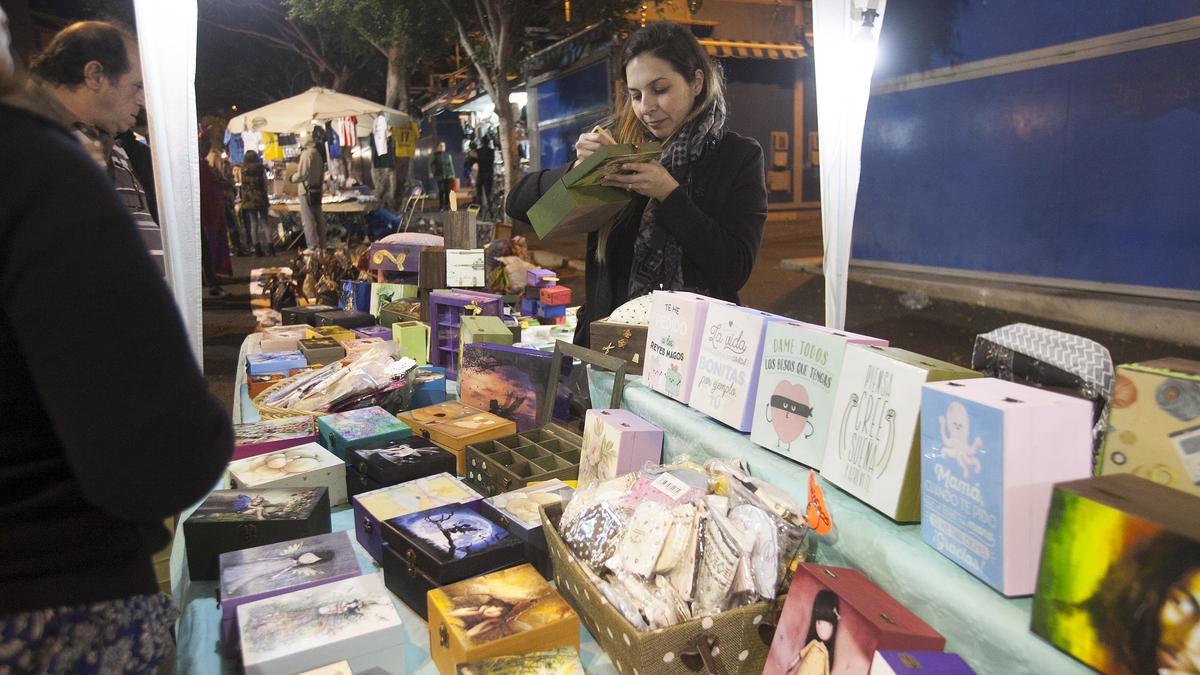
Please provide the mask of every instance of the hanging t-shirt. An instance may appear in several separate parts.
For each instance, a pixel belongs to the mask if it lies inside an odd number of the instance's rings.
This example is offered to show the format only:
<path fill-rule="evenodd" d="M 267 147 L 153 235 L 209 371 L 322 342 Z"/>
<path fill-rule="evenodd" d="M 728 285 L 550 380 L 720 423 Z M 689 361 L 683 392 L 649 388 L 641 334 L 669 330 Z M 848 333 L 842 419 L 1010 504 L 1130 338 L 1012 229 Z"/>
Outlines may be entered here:
<path fill-rule="evenodd" d="M 341 147 L 351 147 L 356 143 L 357 137 L 357 119 L 354 115 L 349 117 L 339 118 L 334 121 L 333 127 L 338 137 L 339 143 Z"/>
<path fill-rule="evenodd" d="M 229 162 L 233 164 L 241 164 L 244 160 L 244 147 L 242 139 L 240 135 L 228 135 L 227 142 L 227 149 Z"/>
<path fill-rule="evenodd" d="M 390 135 L 386 115 L 380 114 L 375 117 L 373 128 L 373 139 L 375 151 L 378 154 L 389 153 L 388 144 Z"/>
<path fill-rule="evenodd" d="M 372 157 L 372 167 L 377 169 L 382 168 L 395 168 L 394 144 L 389 134 L 386 140 L 386 145 L 383 152 L 377 152 L 374 139 L 369 144 Z"/>
<path fill-rule="evenodd" d="M 257 131 L 245 131 L 240 134 L 244 151 L 253 150 L 260 153 L 262 149 L 262 133 Z"/>
<path fill-rule="evenodd" d="M 284 151 L 279 141 L 279 137 L 276 133 L 268 132 L 262 132 L 262 140 L 263 154 L 262 159 L 269 161 L 283 161 L 285 157 Z"/>
<path fill-rule="evenodd" d="M 339 159 L 341 156 L 341 151 L 340 134 L 335 132 L 334 125 L 330 121 L 325 124 L 328 149 L 328 155 L 330 159 Z"/>

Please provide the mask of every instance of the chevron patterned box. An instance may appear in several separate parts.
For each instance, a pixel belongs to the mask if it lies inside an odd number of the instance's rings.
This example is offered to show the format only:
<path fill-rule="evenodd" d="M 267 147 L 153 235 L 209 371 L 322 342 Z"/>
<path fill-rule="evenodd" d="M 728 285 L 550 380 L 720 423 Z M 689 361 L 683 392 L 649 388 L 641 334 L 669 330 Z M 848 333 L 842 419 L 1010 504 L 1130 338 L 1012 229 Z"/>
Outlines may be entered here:
<path fill-rule="evenodd" d="M 922 536 L 926 543 L 989 585 L 1007 596 L 1030 595 L 1034 590 L 1045 522 L 1054 483 L 1091 476 L 1091 404 L 1086 400 L 992 378 L 975 378 L 925 384 L 922 395 L 921 468 Z"/>

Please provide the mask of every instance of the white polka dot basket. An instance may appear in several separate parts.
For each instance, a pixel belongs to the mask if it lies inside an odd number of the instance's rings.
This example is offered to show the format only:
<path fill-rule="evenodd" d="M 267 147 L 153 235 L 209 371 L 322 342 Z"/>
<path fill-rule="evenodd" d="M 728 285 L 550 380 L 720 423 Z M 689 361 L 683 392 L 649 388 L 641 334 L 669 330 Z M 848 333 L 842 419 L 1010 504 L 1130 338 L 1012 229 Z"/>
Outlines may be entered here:
<path fill-rule="evenodd" d="M 770 648 L 758 626 L 772 613 L 772 606 L 765 602 L 734 609 L 713 617 L 704 617 L 654 632 L 639 632 L 610 603 L 596 601 L 604 597 L 587 577 L 560 537 L 555 526 L 556 514 L 542 510 L 543 528 L 549 549 L 558 591 L 579 615 L 588 631 L 609 656 L 618 672 L 623 675 L 640 674 L 658 675 L 704 673 L 713 665 L 717 673 L 761 673 Z"/>

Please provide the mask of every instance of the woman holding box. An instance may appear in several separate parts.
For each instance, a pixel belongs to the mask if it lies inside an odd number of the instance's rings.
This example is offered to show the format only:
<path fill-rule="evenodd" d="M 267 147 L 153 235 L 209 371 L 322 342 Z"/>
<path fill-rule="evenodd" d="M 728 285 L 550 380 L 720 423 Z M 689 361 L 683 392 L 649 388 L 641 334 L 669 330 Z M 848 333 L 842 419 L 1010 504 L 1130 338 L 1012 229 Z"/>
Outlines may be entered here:
<path fill-rule="evenodd" d="M 738 292 L 750 275 L 761 241 L 767 206 L 763 153 L 757 142 L 727 130 L 722 75 L 687 28 L 664 21 L 650 24 L 631 35 L 621 55 L 627 95 L 621 108 L 608 125 L 580 135 L 575 145 L 578 163 L 606 144 L 658 141 L 664 145 L 658 162 L 626 163 L 621 173 L 607 175 L 602 184 L 629 190 L 633 201 L 612 220 L 587 236 L 586 298 L 579 319 L 575 342 L 586 345 L 589 321 L 604 318 L 624 302 L 658 289 L 688 290 L 735 302 Z M 505 207 L 509 216 L 527 222 L 526 212 L 573 164 L 526 175 L 512 191 Z"/>

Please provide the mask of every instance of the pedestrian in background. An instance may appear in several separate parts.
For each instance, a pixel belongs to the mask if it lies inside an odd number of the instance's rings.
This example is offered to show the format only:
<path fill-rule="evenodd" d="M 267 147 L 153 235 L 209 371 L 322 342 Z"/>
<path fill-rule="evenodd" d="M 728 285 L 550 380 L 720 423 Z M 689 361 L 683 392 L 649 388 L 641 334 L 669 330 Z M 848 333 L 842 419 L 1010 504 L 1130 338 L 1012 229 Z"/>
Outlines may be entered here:
<path fill-rule="evenodd" d="M 435 151 L 431 156 L 431 172 L 438 186 L 439 204 L 439 209 L 443 211 L 449 210 L 450 204 L 450 193 L 453 189 L 453 184 L 456 176 L 451 155 L 446 150 L 445 142 L 438 142 Z"/>
<path fill-rule="evenodd" d="M 297 172 L 290 176 L 289 181 L 300 184 L 300 193 L 301 219 L 308 252 L 323 252 L 326 244 L 326 225 L 322 209 L 322 199 L 324 191 L 325 158 L 321 146 L 324 141 L 324 130 L 318 126 L 313 126 L 307 136 L 301 153 Z"/>
<path fill-rule="evenodd" d="M 274 255 L 275 243 L 269 227 L 268 211 L 269 201 L 266 182 L 266 171 L 256 151 L 246 150 L 241 175 L 241 198 L 240 209 L 256 256 Z"/>

